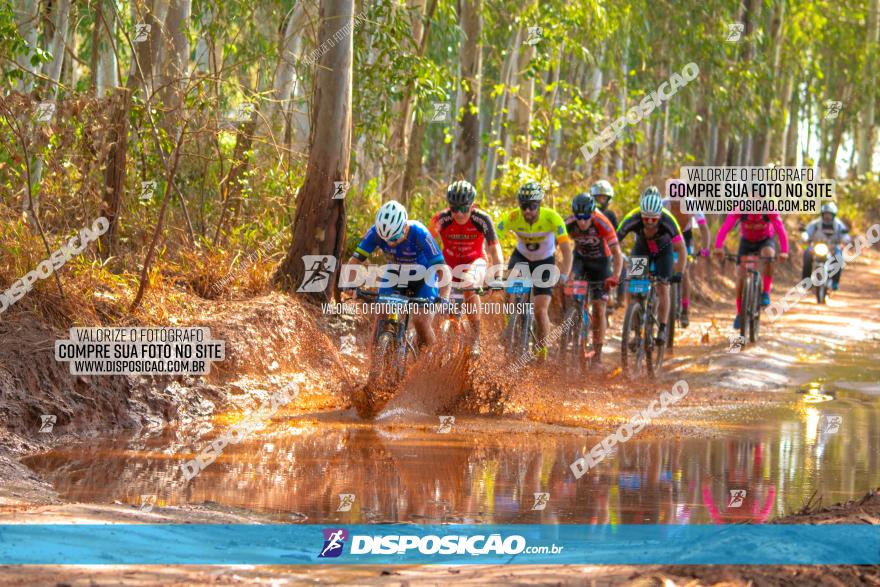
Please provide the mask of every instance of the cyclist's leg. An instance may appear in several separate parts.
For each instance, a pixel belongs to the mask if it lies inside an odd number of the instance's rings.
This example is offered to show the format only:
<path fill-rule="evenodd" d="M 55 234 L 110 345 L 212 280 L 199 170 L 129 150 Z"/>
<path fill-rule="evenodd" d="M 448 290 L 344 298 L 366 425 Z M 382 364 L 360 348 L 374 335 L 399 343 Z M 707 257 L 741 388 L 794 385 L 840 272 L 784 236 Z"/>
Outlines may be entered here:
<path fill-rule="evenodd" d="M 690 271 L 691 263 L 688 261 L 688 265 L 682 276 L 681 289 L 681 297 L 682 319 L 683 324 L 686 326 L 690 299 L 689 295 L 690 291 Z M 693 254 L 692 234 L 692 230 L 688 228 L 683 234 L 687 252 L 689 256 Z"/>
<path fill-rule="evenodd" d="M 737 264 L 736 301 L 736 311 L 738 317 L 742 312 L 742 296 L 746 272 L 744 268 L 740 263 L 738 259 Z M 738 257 L 757 254 L 759 252 L 761 243 L 757 243 L 741 238 L 738 251 Z"/>
<path fill-rule="evenodd" d="M 605 308 L 608 296 L 603 284 L 602 286 L 591 287 L 593 301 L 591 310 L 592 334 L 592 342 L 597 355 L 601 353 L 601 349 L 604 342 L 606 323 L 604 318 L 605 314 Z M 585 278 L 589 281 L 598 282 L 602 282 L 609 277 L 611 273 L 608 263 L 603 259 L 589 263 L 584 264 L 584 270 Z"/>
<path fill-rule="evenodd" d="M 769 295 L 772 287 L 774 260 L 776 255 L 775 240 L 773 237 L 763 242 L 760 252 L 761 257 L 765 258 L 764 269 L 762 279 L 762 305 L 769 305 Z"/>
<path fill-rule="evenodd" d="M 537 330 L 536 335 L 542 349 L 546 349 L 546 339 L 550 331 L 549 307 L 552 297 L 553 285 L 540 287 L 533 283 L 533 306 Z M 551 256 L 544 260 L 529 263 L 529 268 L 531 271 L 531 275 L 541 274 L 546 277 L 547 271 L 541 271 L 540 268 L 548 265 L 555 266 L 555 258 Z M 542 350 L 545 354 L 546 350 Z"/>
<path fill-rule="evenodd" d="M 460 286 L 467 289 L 481 287 L 484 283 L 487 266 L 486 258 L 479 258 L 470 263 L 464 273 L 461 281 Z M 480 314 L 479 309 L 480 299 L 476 292 L 468 291 L 464 295 L 464 302 L 467 306 L 466 316 L 471 326 L 474 339 L 478 341 L 480 333 Z"/>
<path fill-rule="evenodd" d="M 664 340 L 670 304 L 669 285 L 669 281 L 672 276 L 674 267 L 673 254 L 672 246 L 671 245 L 656 254 L 654 261 L 655 268 L 654 273 L 658 280 L 657 284 L 658 304 L 658 314 L 657 318 L 660 332 L 664 334 L 662 337 L 658 332 L 658 339 Z"/>
<path fill-rule="evenodd" d="M 433 319 L 433 313 L 427 313 L 419 312 L 418 314 L 414 314 L 411 318 L 419 339 L 419 346 L 424 349 L 433 345 L 436 339 L 432 325 Z M 410 295 L 421 298 L 425 298 L 434 301 L 438 296 L 438 289 L 428 285 L 422 280 L 413 283 L 410 288 Z"/>

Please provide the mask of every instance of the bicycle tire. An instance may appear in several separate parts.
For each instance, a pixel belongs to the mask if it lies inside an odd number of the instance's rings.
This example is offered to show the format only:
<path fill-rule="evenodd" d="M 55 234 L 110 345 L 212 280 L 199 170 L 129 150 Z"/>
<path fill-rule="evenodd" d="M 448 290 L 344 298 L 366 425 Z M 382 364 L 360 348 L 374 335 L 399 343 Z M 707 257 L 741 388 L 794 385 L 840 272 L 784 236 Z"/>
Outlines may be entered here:
<path fill-rule="evenodd" d="M 752 285 L 753 294 L 752 313 L 749 329 L 749 340 L 753 343 L 757 342 L 759 338 L 760 320 L 761 307 L 760 304 L 760 297 L 761 288 L 759 276 L 753 276 Z"/>
<path fill-rule="evenodd" d="M 749 316 L 751 304 L 751 278 L 743 284 L 740 314 L 740 333 L 744 341 L 747 337 L 748 333 Z"/>
<path fill-rule="evenodd" d="M 667 338 L 666 347 L 672 349 L 674 344 L 674 338 L 676 326 L 676 322 L 680 319 L 681 310 L 680 305 L 681 301 L 680 288 L 680 283 L 676 283 L 672 285 L 670 293 L 668 318 L 667 321 Z"/>
<path fill-rule="evenodd" d="M 621 366 L 624 371 L 628 371 L 631 366 L 636 372 L 640 371 L 640 357 L 643 353 L 644 348 L 642 338 L 642 328 L 644 321 L 644 309 L 640 301 L 632 300 L 627 308 L 624 320 L 621 338 Z M 636 344 L 631 345 L 635 348 L 630 349 L 631 342 Z"/>
<path fill-rule="evenodd" d="M 652 300 L 649 301 L 645 320 L 644 337 L 646 370 L 649 376 L 652 380 L 661 369 L 666 344 L 655 345 L 655 340 L 654 325 L 656 324 L 659 331 L 659 323 L 656 317 L 659 303 L 656 290 L 653 290 Z"/>

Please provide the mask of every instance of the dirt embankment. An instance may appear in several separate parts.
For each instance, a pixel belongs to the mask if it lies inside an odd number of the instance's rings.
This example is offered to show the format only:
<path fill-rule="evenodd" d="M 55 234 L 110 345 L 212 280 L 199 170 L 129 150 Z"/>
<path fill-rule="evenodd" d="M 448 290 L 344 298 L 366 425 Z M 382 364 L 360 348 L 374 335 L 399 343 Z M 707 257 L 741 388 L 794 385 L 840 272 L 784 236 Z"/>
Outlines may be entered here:
<path fill-rule="evenodd" d="M 0 479 L 0 505 L 54 501 L 53 492 L 16 461 L 22 456 L 85 437 L 120 430 L 134 430 L 171 424 L 184 425 L 222 412 L 255 410 L 270 392 L 295 382 L 301 391 L 289 408 L 300 412 L 345 406 L 348 396 L 345 371 L 337 358 L 334 341 L 316 325 L 313 309 L 288 296 L 276 293 L 242 302 L 211 302 L 193 298 L 189 316 L 179 316 L 168 326 L 202 326 L 211 328 L 212 338 L 225 341 L 225 361 L 214 364 L 210 373 L 205 377 L 169 376 L 72 376 L 67 363 L 54 360 L 54 340 L 69 338 L 67 332 L 50 328 L 26 313 L 17 313 L 0 323 Z M 41 415 L 54 415 L 57 419 L 51 433 L 40 433 Z"/>

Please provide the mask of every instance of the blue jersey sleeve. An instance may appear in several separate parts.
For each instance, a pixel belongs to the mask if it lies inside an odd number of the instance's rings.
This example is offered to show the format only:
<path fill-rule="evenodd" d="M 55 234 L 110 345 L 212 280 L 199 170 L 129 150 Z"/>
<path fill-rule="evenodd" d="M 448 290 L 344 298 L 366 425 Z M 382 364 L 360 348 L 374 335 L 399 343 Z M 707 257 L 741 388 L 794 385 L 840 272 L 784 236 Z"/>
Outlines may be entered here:
<path fill-rule="evenodd" d="M 353 255 L 357 259 L 364 261 L 370 256 L 379 244 L 379 238 L 374 225 L 373 225 L 368 231 L 358 245 Z"/>

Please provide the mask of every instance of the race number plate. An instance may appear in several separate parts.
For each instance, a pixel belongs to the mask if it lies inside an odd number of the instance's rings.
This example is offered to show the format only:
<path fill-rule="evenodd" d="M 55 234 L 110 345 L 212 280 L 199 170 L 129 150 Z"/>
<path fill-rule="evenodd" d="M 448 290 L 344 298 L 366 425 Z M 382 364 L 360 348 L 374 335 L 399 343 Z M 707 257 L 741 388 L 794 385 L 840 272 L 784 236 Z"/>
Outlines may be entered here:
<path fill-rule="evenodd" d="M 647 293 L 650 288 L 650 281 L 646 280 L 630 280 L 628 290 L 630 293 L 634 293 L 638 294 Z"/>

